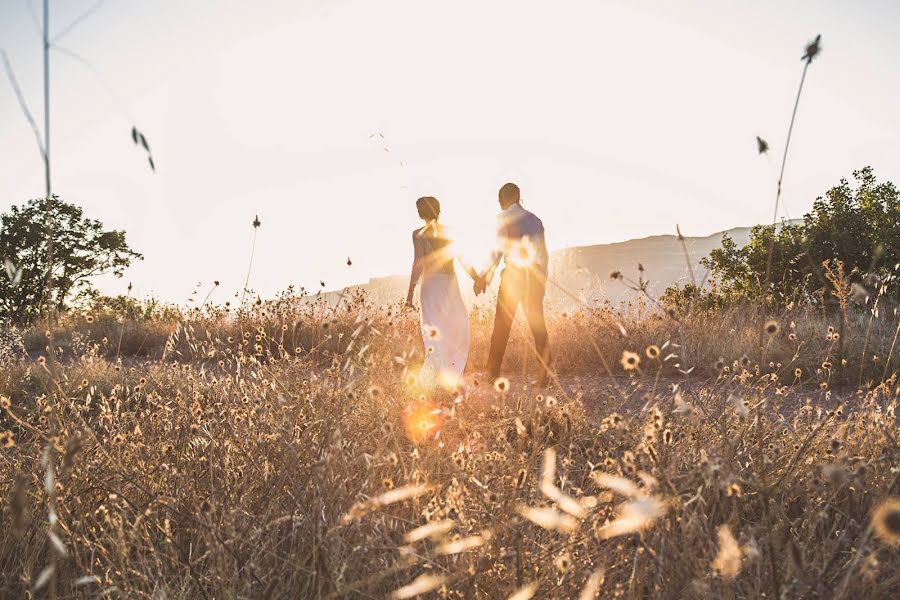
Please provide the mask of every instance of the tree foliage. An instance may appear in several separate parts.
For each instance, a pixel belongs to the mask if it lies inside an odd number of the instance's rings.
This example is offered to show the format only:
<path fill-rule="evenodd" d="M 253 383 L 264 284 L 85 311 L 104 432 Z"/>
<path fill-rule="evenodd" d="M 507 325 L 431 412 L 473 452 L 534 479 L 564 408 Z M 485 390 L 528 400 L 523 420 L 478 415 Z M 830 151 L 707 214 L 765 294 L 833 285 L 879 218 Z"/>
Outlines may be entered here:
<path fill-rule="evenodd" d="M 886 295 L 897 297 L 900 284 L 896 276 L 897 264 L 900 260 L 900 193 L 892 182 L 878 182 L 871 166 L 853 173 L 855 189 L 846 178 L 814 202 L 812 210 L 798 223 L 782 223 L 778 226 L 760 225 L 752 228 L 748 245 L 740 248 L 726 235 L 721 245 L 702 261 L 717 282 L 715 292 L 727 300 L 757 299 L 765 298 L 780 304 L 796 301 L 826 301 L 831 297 L 834 285 L 828 279 L 826 265 L 834 265 L 841 261 L 850 283 L 874 296 L 883 285 Z M 766 286 L 766 272 L 770 249 L 772 253 L 770 279 Z M 674 290 L 666 292 L 672 297 L 680 296 Z"/>
<path fill-rule="evenodd" d="M 120 278 L 131 261 L 144 258 L 127 245 L 124 231 L 105 230 L 101 222 L 85 217 L 81 208 L 53 197 L 32 200 L 20 207 L 14 205 L 8 213 L 0 214 L 0 259 L 5 265 L 5 274 L 0 274 L 0 319 L 18 322 L 32 322 L 50 307 L 63 311 L 69 302 L 95 294 L 91 278 L 110 273 Z"/>

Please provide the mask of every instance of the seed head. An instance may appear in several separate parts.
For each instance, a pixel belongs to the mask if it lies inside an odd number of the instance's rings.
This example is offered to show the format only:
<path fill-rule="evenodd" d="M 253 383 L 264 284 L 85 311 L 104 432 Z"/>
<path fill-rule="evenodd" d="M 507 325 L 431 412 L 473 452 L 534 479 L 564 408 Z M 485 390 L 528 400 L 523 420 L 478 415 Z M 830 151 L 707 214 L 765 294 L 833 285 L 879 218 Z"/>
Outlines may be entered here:
<path fill-rule="evenodd" d="M 626 371 L 635 370 L 639 367 L 640 357 L 637 353 L 625 350 L 627 351 L 623 351 L 620 361 L 622 366 Z"/>
<path fill-rule="evenodd" d="M 9 449 L 14 447 L 15 443 L 14 436 L 12 432 L 7 430 L 0 433 L 0 448 Z"/>
<path fill-rule="evenodd" d="M 875 533 L 882 541 L 894 546 L 900 546 L 900 498 L 890 497 L 880 503 L 873 512 L 872 517 L 872 525 Z"/>
<path fill-rule="evenodd" d="M 821 34 L 818 34 L 815 39 L 806 46 L 805 53 L 802 59 L 808 62 L 806 63 L 811 63 L 814 58 L 821 52 L 820 42 L 821 38 Z"/>

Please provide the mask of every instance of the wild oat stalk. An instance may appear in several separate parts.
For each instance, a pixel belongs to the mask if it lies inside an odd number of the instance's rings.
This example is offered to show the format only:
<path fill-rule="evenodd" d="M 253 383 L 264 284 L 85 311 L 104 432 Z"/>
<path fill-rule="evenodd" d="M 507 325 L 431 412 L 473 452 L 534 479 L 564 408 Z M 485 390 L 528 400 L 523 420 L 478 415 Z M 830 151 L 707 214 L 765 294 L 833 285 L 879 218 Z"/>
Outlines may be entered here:
<path fill-rule="evenodd" d="M 239 309 L 243 309 L 245 297 L 248 288 L 250 276 L 251 275 L 253 260 L 255 252 L 255 248 L 257 233 L 261 223 L 257 214 L 252 224 L 254 229 L 254 233 L 252 242 L 251 251 L 245 283 L 243 287 Z"/>
<path fill-rule="evenodd" d="M 804 62 L 801 78 L 794 104 L 788 131 L 778 180 L 772 228 L 772 236 L 770 240 L 765 275 L 764 294 L 767 293 L 770 280 L 772 259 L 774 248 L 775 233 L 777 225 L 777 220 L 783 181 L 792 133 L 808 67 L 820 51 L 820 45 L 821 35 L 817 35 L 814 41 L 807 46 L 805 54 L 802 58 Z M 757 138 L 761 153 L 768 147 L 763 140 Z"/>

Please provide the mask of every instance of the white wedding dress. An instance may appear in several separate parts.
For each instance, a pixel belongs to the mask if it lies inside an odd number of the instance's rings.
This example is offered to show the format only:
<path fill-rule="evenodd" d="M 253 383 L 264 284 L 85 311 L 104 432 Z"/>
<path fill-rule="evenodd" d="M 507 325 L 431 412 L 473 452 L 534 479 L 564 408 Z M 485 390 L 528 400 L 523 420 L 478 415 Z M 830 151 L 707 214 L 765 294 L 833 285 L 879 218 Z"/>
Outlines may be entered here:
<path fill-rule="evenodd" d="M 454 388 L 461 384 L 468 356 L 470 338 L 468 312 L 462 298 L 454 268 L 454 258 L 449 252 L 449 242 L 444 238 L 418 235 L 416 245 L 417 254 L 423 261 L 420 297 L 421 313 L 421 324 L 425 353 L 424 363 L 420 375 L 420 380 L 423 384 L 440 385 L 449 388 Z"/>

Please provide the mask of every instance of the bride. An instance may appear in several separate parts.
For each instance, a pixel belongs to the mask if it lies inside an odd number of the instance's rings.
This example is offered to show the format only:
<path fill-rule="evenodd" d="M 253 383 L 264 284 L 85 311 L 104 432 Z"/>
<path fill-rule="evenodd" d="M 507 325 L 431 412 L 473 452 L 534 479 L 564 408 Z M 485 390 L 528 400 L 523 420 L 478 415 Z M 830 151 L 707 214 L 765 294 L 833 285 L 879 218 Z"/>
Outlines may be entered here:
<path fill-rule="evenodd" d="M 406 305 L 413 308 L 414 289 L 421 278 L 421 326 L 425 350 L 425 359 L 419 380 L 424 384 L 440 384 L 453 389 L 461 383 L 469 348 L 469 328 L 468 313 L 461 296 L 454 267 L 454 259 L 461 260 L 454 255 L 451 242 L 444 226 L 439 223 L 440 205 L 436 198 L 428 196 L 419 198 L 416 203 L 419 217 L 425 222 L 424 226 L 415 230 L 412 235 L 414 254 Z M 479 280 L 479 276 L 472 266 L 462 265 L 473 280 Z"/>

